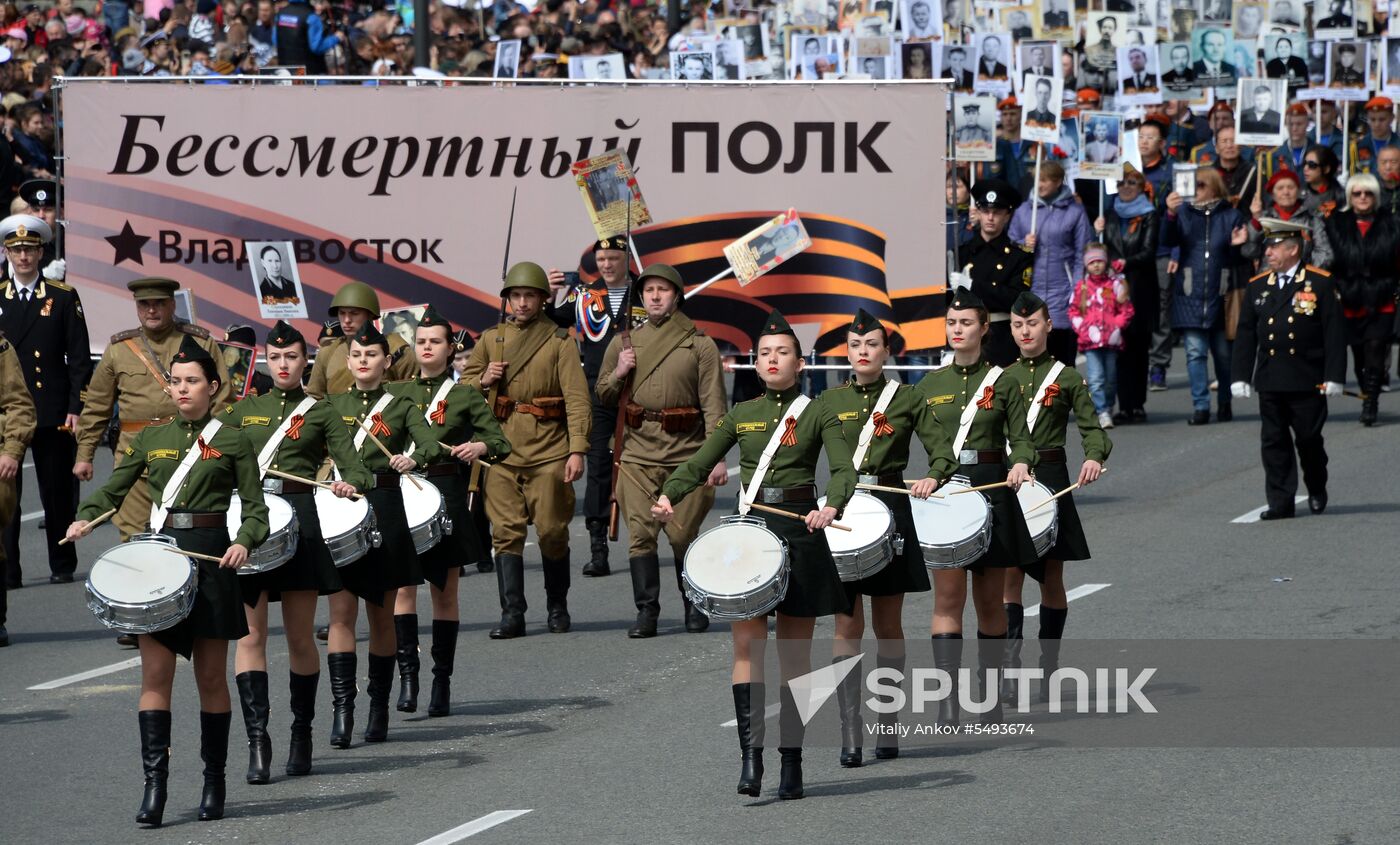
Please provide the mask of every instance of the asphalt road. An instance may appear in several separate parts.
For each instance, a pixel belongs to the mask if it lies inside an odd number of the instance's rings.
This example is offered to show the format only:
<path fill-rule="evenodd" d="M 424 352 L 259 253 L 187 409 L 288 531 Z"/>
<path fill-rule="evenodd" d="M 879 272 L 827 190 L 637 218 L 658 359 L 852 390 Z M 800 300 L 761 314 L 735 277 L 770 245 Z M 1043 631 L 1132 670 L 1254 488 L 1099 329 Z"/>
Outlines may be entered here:
<path fill-rule="evenodd" d="M 850 770 L 838 768 L 834 748 L 808 750 L 805 801 L 777 802 L 777 755 L 770 750 L 762 799 L 736 797 L 737 750 L 729 688 L 729 636 L 721 624 L 704 636 L 683 633 L 672 594 L 665 594 L 661 637 L 641 642 L 625 638 L 633 614 L 623 546 L 613 546 L 614 576 L 573 581 L 573 632 L 551 636 L 543 628 L 543 591 L 535 547 L 527 548 L 528 637 L 501 643 L 485 637 L 499 616 L 494 575 L 471 574 L 462 585 L 463 625 L 450 719 L 392 713 L 389 743 L 329 749 L 329 689 L 323 677 L 317 716 L 315 775 L 291 780 L 279 774 L 286 749 L 286 651 L 279 639 L 270 644 L 275 781 L 259 788 L 243 784 L 242 720 L 235 715 L 230 753 L 228 818 L 218 823 L 195 822 L 199 788 L 197 706 L 191 671 L 183 661 L 177 677 L 171 786 L 165 829 L 139 830 L 132 820 L 142 792 L 135 711 L 139 671 L 129 667 L 47 690 L 30 687 L 131 659 L 85 609 L 82 585 L 49 586 L 36 526 L 30 521 L 24 534 L 27 587 L 10 595 L 11 648 L 0 650 L 0 843 L 269 843 L 626 842 L 836 842 L 1393 843 L 1400 840 L 1394 788 L 1400 769 L 1392 749 L 1081 748 L 1034 741 L 955 741 Z M 1360 428 L 1354 399 L 1334 399 L 1326 433 L 1333 477 L 1328 513 L 1280 523 L 1232 523 L 1264 503 L 1254 402 L 1238 402 L 1235 423 L 1187 428 L 1188 401 L 1179 360 L 1170 391 L 1149 397 L 1150 424 L 1115 429 L 1111 474 L 1077 498 L 1095 557 L 1069 566 L 1068 585 L 1108 584 L 1070 604 L 1068 638 L 1395 638 L 1400 632 L 1395 565 L 1400 508 L 1393 471 L 1400 397 L 1384 397 L 1382 427 Z M 932 594 L 906 601 L 907 636 L 925 644 Z M 116 536 L 106 527 L 81 546 L 81 572 Z M 581 520 L 573 533 L 575 572 L 588 555 Z M 37 511 L 37 485 L 29 483 L 22 511 Z M 428 600 L 421 598 L 426 673 Z M 710 519 L 732 506 L 732 483 Z M 1317 718 L 1345 718 L 1347 702 Z"/>

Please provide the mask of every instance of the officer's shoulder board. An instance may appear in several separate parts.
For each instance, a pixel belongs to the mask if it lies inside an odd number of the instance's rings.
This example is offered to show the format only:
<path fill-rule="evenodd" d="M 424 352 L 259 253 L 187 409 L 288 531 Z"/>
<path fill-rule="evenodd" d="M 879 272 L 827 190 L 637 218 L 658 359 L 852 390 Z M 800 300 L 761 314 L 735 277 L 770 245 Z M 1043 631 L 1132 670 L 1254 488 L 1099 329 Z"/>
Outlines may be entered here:
<path fill-rule="evenodd" d="M 557 327 L 554 331 L 554 337 L 562 339 L 569 337 L 570 329 L 563 327 Z"/>
<path fill-rule="evenodd" d="M 208 330 L 196 324 L 184 322 L 177 323 L 177 328 L 184 333 L 200 339 L 209 339 L 211 336 Z"/>
<path fill-rule="evenodd" d="M 1310 264 L 1305 266 L 1305 270 L 1310 274 L 1317 275 L 1326 278 L 1330 277 L 1330 272 Z"/>
<path fill-rule="evenodd" d="M 140 328 L 135 328 L 116 333 L 110 337 L 110 343 L 119 343 L 125 340 L 137 337 L 141 332 Z"/>
<path fill-rule="evenodd" d="M 1249 279 L 1249 282 L 1254 282 L 1260 280 L 1265 280 L 1272 274 L 1273 270 L 1266 270 L 1257 274 Z"/>
<path fill-rule="evenodd" d="M 45 279 L 46 288 L 47 287 L 67 292 L 72 292 L 73 288 L 62 281 Z"/>

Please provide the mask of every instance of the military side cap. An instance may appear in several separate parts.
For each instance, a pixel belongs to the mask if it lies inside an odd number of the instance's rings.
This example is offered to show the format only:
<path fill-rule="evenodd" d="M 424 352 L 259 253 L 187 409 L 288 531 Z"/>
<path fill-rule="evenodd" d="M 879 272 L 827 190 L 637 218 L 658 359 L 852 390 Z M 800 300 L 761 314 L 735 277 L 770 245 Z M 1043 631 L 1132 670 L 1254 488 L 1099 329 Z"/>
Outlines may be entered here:
<path fill-rule="evenodd" d="M 593 247 L 594 251 L 613 250 L 627 252 L 629 249 L 626 236 L 617 235 L 596 241 Z"/>
<path fill-rule="evenodd" d="M 340 288 L 330 305 L 328 311 L 328 316 L 337 317 L 339 307 L 351 307 L 363 309 L 377 316 L 380 310 L 380 306 L 377 294 L 371 286 L 363 282 L 355 281 L 346 284 Z"/>
<path fill-rule="evenodd" d="M 343 337 L 343 331 L 338 320 L 329 320 L 324 322 L 318 335 L 318 345 L 337 337 Z"/>
<path fill-rule="evenodd" d="M 511 288 L 523 288 L 537 290 L 547 295 L 549 294 L 549 287 L 547 274 L 541 266 L 533 262 L 519 262 L 509 268 L 500 294 L 504 297 Z"/>
<path fill-rule="evenodd" d="M 1003 179 L 987 179 L 978 181 L 972 190 L 973 197 L 978 207 L 983 208 L 991 208 L 1014 209 L 1021 203 L 1020 193 Z"/>
<path fill-rule="evenodd" d="M 946 310 L 986 309 L 985 305 L 979 297 L 968 288 L 955 288 L 950 291 Z"/>
<path fill-rule="evenodd" d="M 670 265 L 658 263 L 650 265 L 643 270 L 638 280 L 639 284 L 649 278 L 661 279 L 670 283 L 680 294 L 684 294 L 684 282 L 678 271 Z"/>
<path fill-rule="evenodd" d="M 131 281 L 127 283 L 128 288 L 132 291 L 134 299 L 138 301 L 153 299 L 166 299 L 173 298 L 173 294 L 180 286 L 178 282 L 170 279 L 160 278 L 144 278 Z"/>
<path fill-rule="evenodd" d="M 367 320 L 353 337 L 351 342 L 366 346 L 378 345 L 388 351 L 388 340 L 374 325 L 372 321 Z"/>
<path fill-rule="evenodd" d="M 280 319 L 268 333 L 266 340 L 266 346 L 280 348 L 290 347 L 299 343 L 305 345 L 304 336 L 294 327 Z"/>
<path fill-rule="evenodd" d="M 466 349 L 471 344 L 472 340 L 470 333 L 465 328 L 454 333 L 452 340 L 456 350 L 459 352 Z"/>
<path fill-rule="evenodd" d="M 1022 291 L 1013 302 L 1010 310 L 1012 314 L 1024 317 L 1029 317 L 1042 310 L 1048 311 L 1047 303 L 1032 291 Z M 975 306 L 960 306 L 964 307 L 977 307 Z"/>
<path fill-rule="evenodd" d="M 180 347 L 173 357 L 172 364 L 194 363 L 202 361 L 213 361 L 211 354 L 190 335 L 184 335 Z"/>
<path fill-rule="evenodd" d="M 759 339 L 764 336 L 786 335 L 792 337 L 800 355 L 801 349 L 800 343 L 794 331 L 784 316 L 777 309 L 773 309 L 764 322 L 763 327 L 758 334 Z M 755 346 L 757 346 L 757 338 L 755 338 Z"/>
<path fill-rule="evenodd" d="M 859 308 L 854 318 L 847 331 L 857 335 L 863 335 L 883 327 L 882 323 L 862 308 Z"/>
<path fill-rule="evenodd" d="M 37 217 L 27 214 L 15 214 L 0 220 L 0 239 L 6 247 L 26 245 L 41 246 L 52 240 L 52 230 L 44 221 Z"/>
<path fill-rule="evenodd" d="M 418 327 L 443 327 L 447 329 L 449 338 L 453 335 L 453 330 L 450 322 L 440 314 L 432 304 L 428 304 L 425 308 L 424 312 L 418 323 Z"/>
<path fill-rule="evenodd" d="M 229 325 L 224 334 L 224 341 L 234 343 L 252 346 L 256 344 L 256 336 L 254 330 L 251 326 L 239 324 Z"/>
<path fill-rule="evenodd" d="M 20 186 L 19 195 L 30 206 L 34 208 L 52 208 L 56 206 L 56 181 L 48 179 L 36 179 L 27 181 Z"/>
<path fill-rule="evenodd" d="M 1264 232 L 1263 241 L 1265 245 L 1277 243 L 1292 239 L 1302 239 L 1308 227 L 1300 223 L 1273 218 L 1264 218 L 1259 221 Z"/>

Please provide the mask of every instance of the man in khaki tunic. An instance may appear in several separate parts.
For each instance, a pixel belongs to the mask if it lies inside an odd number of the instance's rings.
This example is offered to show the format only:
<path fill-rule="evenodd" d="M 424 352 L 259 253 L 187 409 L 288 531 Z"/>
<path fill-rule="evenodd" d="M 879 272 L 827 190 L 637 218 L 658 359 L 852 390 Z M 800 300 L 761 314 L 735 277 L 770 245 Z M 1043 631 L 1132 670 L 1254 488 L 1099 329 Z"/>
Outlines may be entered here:
<path fill-rule="evenodd" d="M 8 524 L 17 506 L 16 483 L 26 448 L 30 444 L 36 428 L 36 408 L 23 375 L 14 347 L 0 334 L 0 525 Z M 0 583 L 0 647 L 9 646 L 9 636 L 6 628 L 7 614 L 7 599 L 4 586 Z M 0 563 L 3 563 L 4 549 L 0 546 Z"/>
<path fill-rule="evenodd" d="M 571 622 L 567 607 L 570 574 L 568 526 L 576 504 L 572 484 L 582 476 L 592 419 L 589 396 L 576 345 L 565 330 L 540 317 L 549 289 L 546 273 L 538 264 L 524 261 L 509 268 L 502 292 L 511 315 L 507 321 L 482 333 L 467 362 L 460 383 L 482 390 L 512 448 L 509 456 L 485 472 L 485 506 L 491 522 L 502 611 L 501 625 L 489 633 L 494 640 L 525 635 L 523 550 L 529 524 L 534 523 L 541 552 L 550 632 L 568 632 Z"/>
<path fill-rule="evenodd" d="M 722 460 L 710 475 L 704 488 L 681 502 L 674 520 L 664 525 L 655 520 L 650 510 L 663 483 L 674 469 L 693 455 L 725 414 L 726 404 L 719 354 L 714 342 L 702 334 L 688 317 L 677 310 L 684 298 L 684 283 L 676 270 L 666 264 L 648 266 L 637 282 L 647 321 L 629 337 L 615 336 L 606 350 L 596 389 L 600 403 L 619 407 L 625 427 L 621 452 L 614 456 L 621 464 L 615 490 L 629 533 L 629 560 L 638 619 L 627 636 L 645 638 L 656 636 L 660 589 L 658 543 L 660 530 L 664 527 L 673 552 L 677 582 L 684 601 L 687 632 L 706 631 L 709 619 L 685 600 L 681 577 L 686 548 L 694 539 L 715 498 L 714 486 L 727 483 L 727 468 Z"/>
<path fill-rule="evenodd" d="M 373 288 L 362 282 L 349 282 L 338 291 L 328 310 L 328 315 L 339 322 L 342 335 L 333 337 L 319 345 L 306 390 L 308 394 L 318 399 L 348 391 L 355 384 L 347 363 L 350 341 L 365 323 L 377 319 L 379 315 L 379 300 Z M 390 349 L 391 364 L 385 381 L 400 381 L 418 377 L 418 365 L 412 349 L 395 331 L 387 334 Z"/>

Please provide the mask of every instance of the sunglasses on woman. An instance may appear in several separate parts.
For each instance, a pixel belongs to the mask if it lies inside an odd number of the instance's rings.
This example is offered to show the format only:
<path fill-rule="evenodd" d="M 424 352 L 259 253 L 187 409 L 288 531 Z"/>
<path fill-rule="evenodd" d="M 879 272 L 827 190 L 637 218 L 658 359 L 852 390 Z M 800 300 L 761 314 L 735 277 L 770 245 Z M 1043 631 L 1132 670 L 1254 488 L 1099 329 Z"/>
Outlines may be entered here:
<path fill-rule="evenodd" d="M 1318 162 L 1309 160 L 1305 160 L 1302 166 L 1305 168 L 1318 168 L 1321 166 Z"/>

